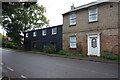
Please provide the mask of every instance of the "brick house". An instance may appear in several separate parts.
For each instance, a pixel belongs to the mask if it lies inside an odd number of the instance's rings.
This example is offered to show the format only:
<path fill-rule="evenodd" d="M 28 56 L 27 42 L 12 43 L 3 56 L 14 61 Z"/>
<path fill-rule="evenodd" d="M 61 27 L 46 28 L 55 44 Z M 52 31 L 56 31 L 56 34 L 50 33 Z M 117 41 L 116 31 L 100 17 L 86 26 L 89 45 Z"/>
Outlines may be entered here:
<path fill-rule="evenodd" d="M 63 49 L 70 52 L 79 52 L 86 53 L 89 55 L 101 56 L 99 55 L 101 54 L 106 54 L 110 52 L 117 54 L 119 53 L 118 48 L 119 41 L 118 40 L 118 31 L 120 28 L 120 2 L 115 2 L 101 1 L 97 1 L 95 2 L 94 2 L 84 5 L 75 8 L 73 4 L 73 6 L 71 6 L 71 10 L 63 14 Z"/>
<path fill-rule="evenodd" d="M 44 46 L 47 45 L 51 45 L 52 44 L 56 46 L 57 50 L 58 51 L 62 49 L 62 25 L 57 25 L 59 26 L 56 26 L 44 28 L 39 29 L 30 31 L 24 33 L 24 50 L 28 51 L 32 50 L 43 51 Z"/>

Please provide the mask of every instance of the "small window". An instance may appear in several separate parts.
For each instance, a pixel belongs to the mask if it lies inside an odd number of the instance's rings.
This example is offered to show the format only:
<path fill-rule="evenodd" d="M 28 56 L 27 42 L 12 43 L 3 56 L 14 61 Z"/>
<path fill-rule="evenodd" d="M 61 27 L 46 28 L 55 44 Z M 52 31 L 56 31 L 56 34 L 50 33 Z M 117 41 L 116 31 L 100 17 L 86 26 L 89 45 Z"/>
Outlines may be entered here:
<path fill-rule="evenodd" d="M 57 28 L 52 28 L 52 35 L 57 34 Z"/>
<path fill-rule="evenodd" d="M 46 30 L 42 30 L 42 36 L 46 36 Z"/>
<path fill-rule="evenodd" d="M 26 38 L 28 38 L 28 33 L 26 33 Z"/>
<path fill-rule="evenodd" d="M 91 8 L 93 9 L 89 9 L 89 22 L 97 21 L 98 19 L 98 12 L 97 8 Z"/>
<path fill-rule="evenodd" d="M 76 36 L 71 36 L 70 39 L 70 48 L 76 48 Z"/>
<path fill-rule="evenodd" d="M 37 31 L 33 32 L 33 37 L 36 37 L 36 32 Z"/>
<path fill-rule="evenodd" d="M 71 14 L 70 17 L 70 25 L 75 25 L 76 23 L 76 14 Z"/>

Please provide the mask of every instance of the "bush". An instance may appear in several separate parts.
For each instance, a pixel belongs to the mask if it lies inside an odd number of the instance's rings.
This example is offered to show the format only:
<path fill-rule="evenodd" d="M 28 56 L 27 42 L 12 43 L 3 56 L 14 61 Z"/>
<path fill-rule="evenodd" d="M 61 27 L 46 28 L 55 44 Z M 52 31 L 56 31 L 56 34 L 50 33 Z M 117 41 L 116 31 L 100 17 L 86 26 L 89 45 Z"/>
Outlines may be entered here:
<path fill-rule="evenodd" d="M 67 51 L 66 56 L 73 56 L 75 54 L 68 52 Z"/>
<path fill-rule="evenodd" d="M 18 49 L 18 45 L 15 43 L 13 43 L 12 48 L 14 49 Z"/>
<path fill-rule="evenodd" d="M 86 54 L 78 54 L 78 56 L 82 57 L 86 57 L 88 55 Z"/>
<path fill-rule="evenodd" d="M 108 53 L 107 59 L 116 60 L 118 60 L 118 56 L 112 53 L 110 53 L 109 55 Z"/>
<path fill-rule="evenodd" d="M 7 42 L 5 45 L 6 48 L 12 48 L 12 42 Z"/>
<path fill-rule="evenodd" d="M 72 56 L 74 54 L 72 53 L 68 52 L 64 50 L 61 50 L 57 53 L 60 55 Z"/>
<path fill-rule="evenodd" d="M 118 55 L 111 53 L 107 54 L 103 54 L 99 57 L 112 60 L 118 60 L 118 58 L 119 60 Z"/>
<path fill-rule="evenodd" d="M 60 55 L 66 55 L 67 51 L 63 50 L 61 50 L 57 53 Z"/>
<path fill-rule="evenodd" d="M 7 42 L 5 45 L 6 49 L 7 48 L 17 49 L 18 47 L 19 46 L 15 43 L 11 42 Z"/>
<path fill-rule="evenodd" d="M 51 53 L 49 54 L 54 53 L 56 52 L 56 47 L 53 45 L 48 45 L 44 47 L 43 51 L 47 53 Z"/>
<path fill-rule="evenodd" d="M 88 54 L 83 54 L 71 53 L 64 50 L 61 50 L 57 53 L 60 55 L 73 56 L 82 57 L 86 57 L 87 55 Z"/>

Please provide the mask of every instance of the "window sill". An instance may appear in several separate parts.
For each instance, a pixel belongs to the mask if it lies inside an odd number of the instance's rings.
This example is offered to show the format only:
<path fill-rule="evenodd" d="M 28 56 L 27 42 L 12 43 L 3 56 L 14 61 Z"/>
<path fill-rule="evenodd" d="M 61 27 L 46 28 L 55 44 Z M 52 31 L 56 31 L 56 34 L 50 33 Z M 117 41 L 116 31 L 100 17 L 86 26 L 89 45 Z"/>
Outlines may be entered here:
<path fill-rule="evenodd" d="M 44 37 L 47 35 L 42 35 Z"/>
<path fill-rule="evenodd" d="M 51 35 L 55 35 L 57 34 L 53 34 Z"/>
<path fill-rule="evenodd" d="M 94 23 L 99 21 L 97 20 L 93 21 L 89 21 L 88 23 Z"/>
<path fill-rule="evenodd" d="M 76 48 L 70 48 L 69 46 L 69 49 L 78 49 Z"/>
<path fill-rule="evenodd" d="M 76 26 L 76 24 L 72 24 L 74 25 L 69 25 L 69 27 Z"/>

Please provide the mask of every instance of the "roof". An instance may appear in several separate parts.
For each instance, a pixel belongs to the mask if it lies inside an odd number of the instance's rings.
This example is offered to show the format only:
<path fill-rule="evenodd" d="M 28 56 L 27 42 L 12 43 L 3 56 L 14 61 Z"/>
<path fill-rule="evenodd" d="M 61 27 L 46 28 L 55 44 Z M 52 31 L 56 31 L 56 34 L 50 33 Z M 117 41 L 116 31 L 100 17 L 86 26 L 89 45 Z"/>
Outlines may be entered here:
<path fill-rule="evenodd" d="M 49 27 L 37 29 L 35 30 L 27 31 L 24 33 L 30 32 L 37 31 L 45 29 L 50 29 L 51 28 L 63 26 L 64 25 L 59 25 L 55 26 Z"/>
<path fill-rule="evenodd" d="M 76 11 L 82 9 L 86 8 L 100 4 L 106 2 L 114 2 L 111 0 L 100 0 L 93 2 L 80 6 L 70 10 L 70 11 L 67 12 L 63 14 L 63 15 L 68 13 Z M 116 0 L 114 0 L 114 1 L 115 1 Z"/>

